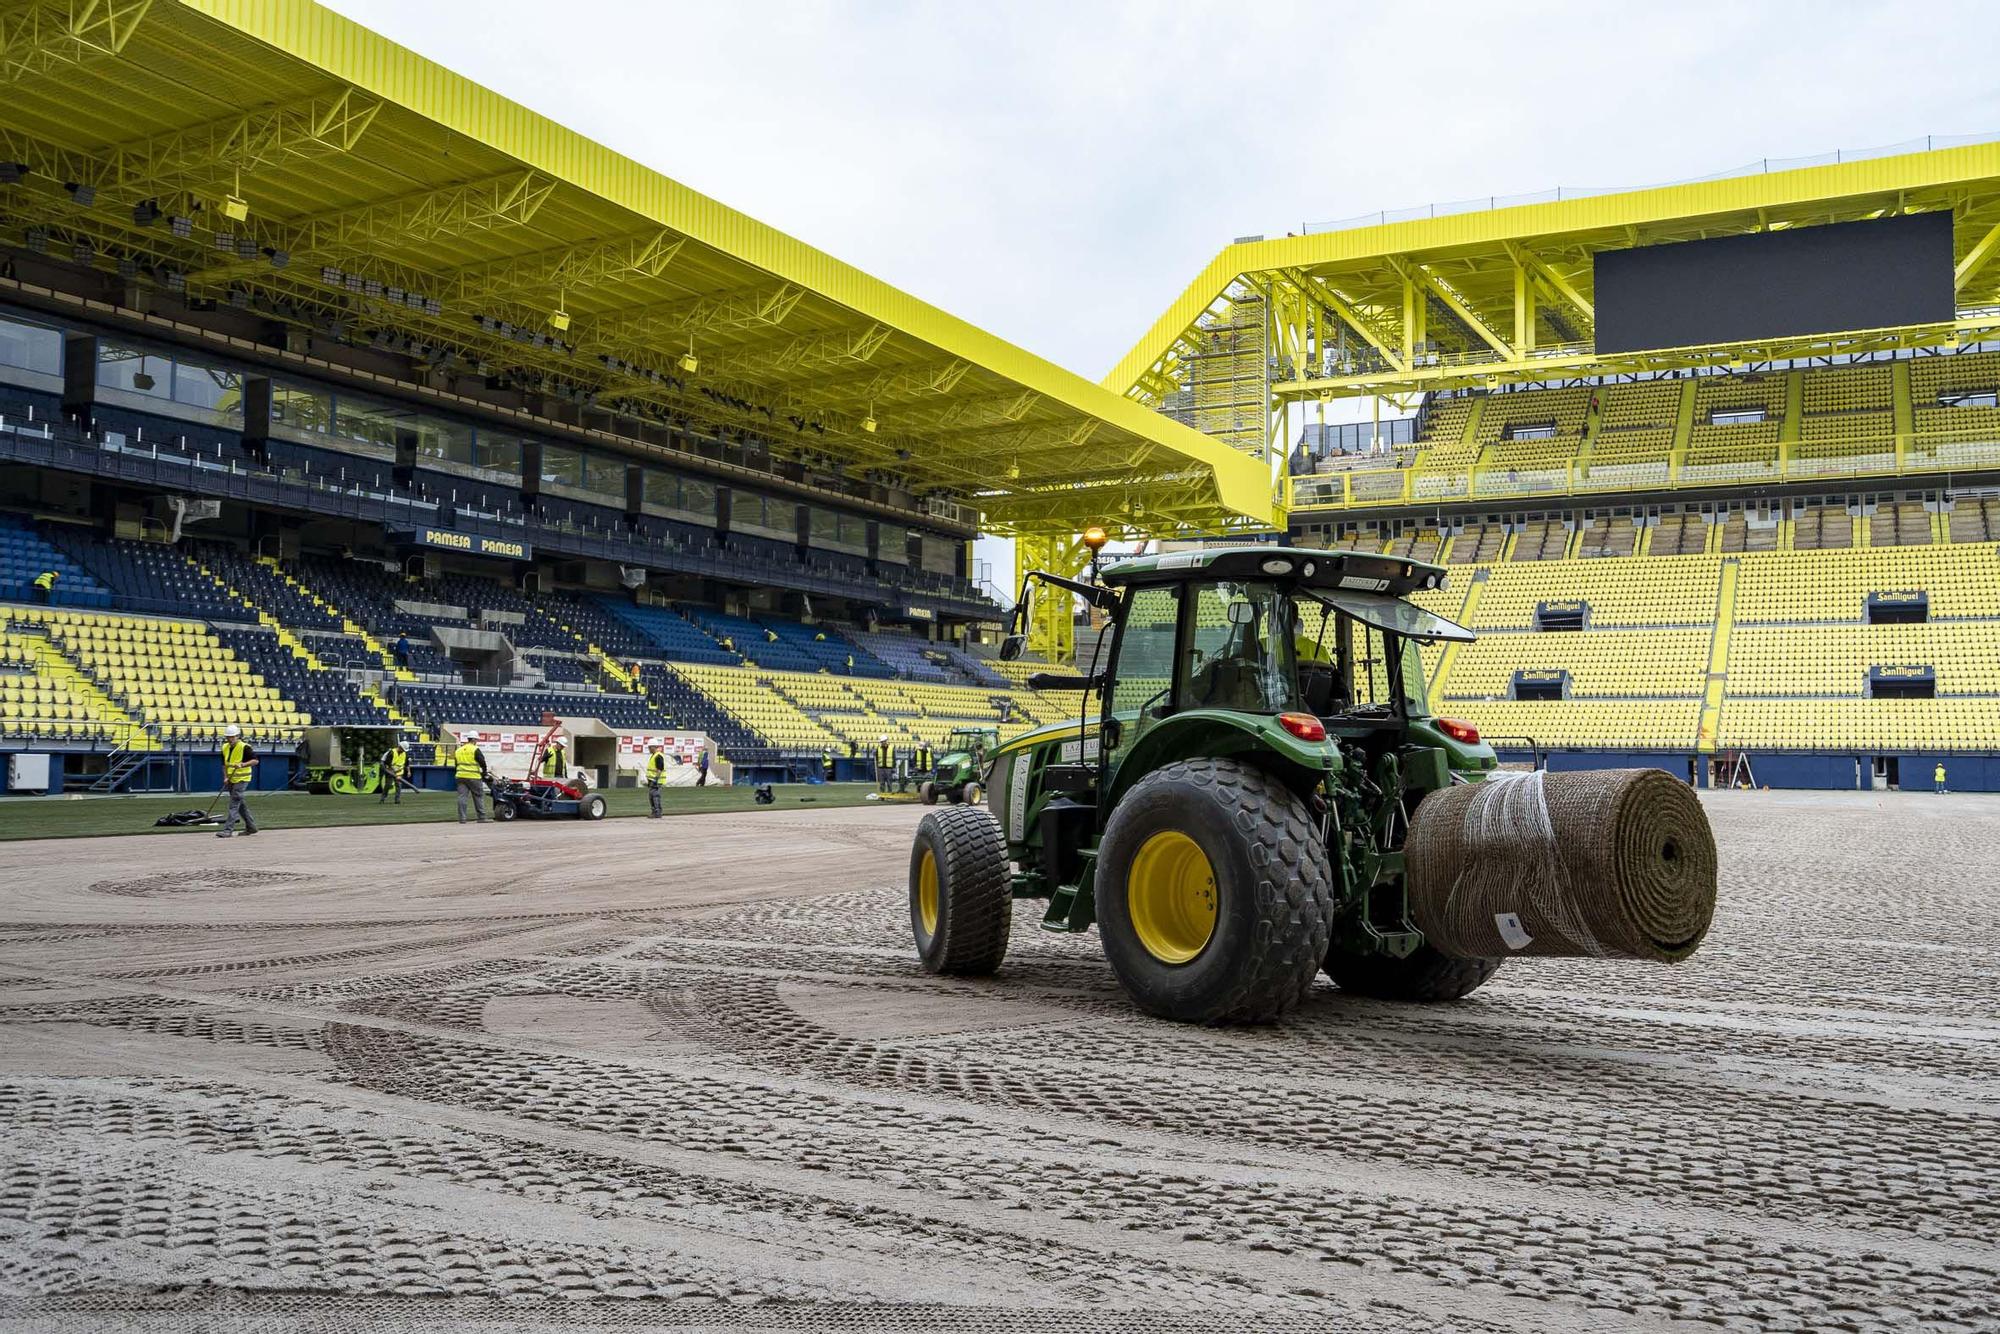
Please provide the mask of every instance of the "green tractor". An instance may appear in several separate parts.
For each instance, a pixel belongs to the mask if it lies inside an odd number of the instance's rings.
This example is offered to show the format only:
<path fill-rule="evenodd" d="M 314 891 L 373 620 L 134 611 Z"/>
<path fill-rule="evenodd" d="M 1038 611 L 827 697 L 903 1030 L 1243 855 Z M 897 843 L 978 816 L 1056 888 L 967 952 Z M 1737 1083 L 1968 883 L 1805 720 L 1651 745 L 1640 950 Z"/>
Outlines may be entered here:
<path fill-rule="evenodd" d="M 1322 967 L 1342 989 L 1387 999 L 1457 999 L 1484 983 L 1501 960 L 1448 957 L 1428 945 L 1407 911 L 1402 844 L 1413 810 L 1429 792 L 1486 777 L 1498 762 L 1474 728 L 1429 714 L 1421 646 L 1473 639 L 1472 633 L 1405 600 L 1405 594 L 1443 586 L 1441 567 L 1375 554 L 1259 546 L 1198 550 L 1124 560 L 1095 583 L 1035 571 L 1024 585 L 1002 658 L 1019 657 L 1031 583 L 1100 608 L 1110 623 L 1086 675 L 1036 674 L 1030 688 L 1082 695 L 1078 721 L 1035 729 L 993 750 L 986 807 L 952 805 L 924 816 L 910 863 L 910 915 L 922 965 L 939 974 L 991 974 L 1007 951 L 1013 898 L 1045 900 L 1044 929 L 1076 933 L 1097 925 L 1107 959 L 1128 995 L 1148 1013 L 1196 1023 L 1269 1022 L 1296 1005 Z"/>
<path fill-rule="evenodd" d="M 959 728 L 952 730 L 933 772 L 920 783 L 919 794 L 923 805 L 936 805 L 941 800 L 954 804 L 979 804 L 984 791 L 982 785 L 988 762 L 999 746 L 999 734 L 997 728 Z"/>

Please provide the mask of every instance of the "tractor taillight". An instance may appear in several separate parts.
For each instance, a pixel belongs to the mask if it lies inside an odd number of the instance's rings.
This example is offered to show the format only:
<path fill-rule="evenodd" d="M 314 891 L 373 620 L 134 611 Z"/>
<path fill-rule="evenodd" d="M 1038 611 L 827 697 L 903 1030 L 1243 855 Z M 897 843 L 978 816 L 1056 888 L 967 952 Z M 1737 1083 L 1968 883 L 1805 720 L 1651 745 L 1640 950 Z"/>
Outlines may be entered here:
<path fill-rule="evenodd" d="M 1317 717 L 1306 713 L 1279 713 L 1277 720 L 1283 728 L 1298 739 L 1311 742 L 1325 741 L 1327 735 L 1324 725 Z"/>
<path fill-rule="evenodd" d="M 1437 726 L 1445 735 L 1461 743 L 1469 745 L 1480 742 L 1480 733 L 1476 727 L 1465 722 L 1449 719 L 1437 719 Z"/>

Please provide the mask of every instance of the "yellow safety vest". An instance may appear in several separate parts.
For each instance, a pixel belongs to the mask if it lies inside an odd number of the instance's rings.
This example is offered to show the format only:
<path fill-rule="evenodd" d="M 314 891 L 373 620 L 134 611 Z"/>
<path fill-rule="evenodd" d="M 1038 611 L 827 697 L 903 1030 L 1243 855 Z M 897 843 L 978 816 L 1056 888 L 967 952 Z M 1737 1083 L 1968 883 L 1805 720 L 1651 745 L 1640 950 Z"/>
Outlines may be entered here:
<path fill-rule="evenodd" d="M 563 754 L 559 747 L 552 746 L 546 751 L 543 763 L 543 772 L 545 776 L 559 777 L 565 765 Z"/>
<path fill-rule="evenodd" d="M 655 779 L 662 779 L 666 770 L 666 757 L 664 752 L 655 752 L 649 757 L 648 766 L 649 775 Z"/>
<path fill-rule="evenodd" d="M 889 762 L 890 756 L 890 747 L 886 744 L 878 744 L 876 755 L 878 765 L 885 765 Z"/>
<path fill-rule="evenodd" d="M 225 741 L 221 751 L 224 768 L 225 784 L 248 783 L 252 776 L 252 767 L 248 761 L 248 745 L 240 741 Z"/>
<path fill-rule="evenodd" d="M 484 777 L 479 761 L 479 750 L 475 743 L 469 741 L 459 744 L 454 753 L 455 777 L 460 780 L 476 780 Z"/>
<path fill-rule="evenodd" d="M 36 589 L 51 590 L 59 575 L 53 571 L 45 571 L 32 582 Z"/>
<path fill-rule="evenodd" d="M 388 754 L 386 767 L 393 776 L 402 777 L 407 776 L 410 761 L 407 752 L 393 751 Z"/>

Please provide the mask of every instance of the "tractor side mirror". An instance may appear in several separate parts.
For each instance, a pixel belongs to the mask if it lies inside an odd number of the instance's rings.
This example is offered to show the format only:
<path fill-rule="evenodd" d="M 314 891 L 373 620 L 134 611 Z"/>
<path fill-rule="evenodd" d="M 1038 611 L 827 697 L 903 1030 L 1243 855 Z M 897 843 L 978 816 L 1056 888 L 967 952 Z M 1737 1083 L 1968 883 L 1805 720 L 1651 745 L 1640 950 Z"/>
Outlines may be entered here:
<path fill-rule="evenodd" d="M 999 658 L 1004 661 L 1014 661 L 1020 658 L 1026 647 L 1026 635 L 1021 633 L 1011 633 L 1004 638 L 999 650 Z"/>
<path fill-rule="evenodd" d="M 1254 604 L 1246 600 L 1236 600 L 1227 605 L 1227 618 L 1230 624 L 1236 626 L 1250 625 L 1256 618 L 1257 610 Z"/>

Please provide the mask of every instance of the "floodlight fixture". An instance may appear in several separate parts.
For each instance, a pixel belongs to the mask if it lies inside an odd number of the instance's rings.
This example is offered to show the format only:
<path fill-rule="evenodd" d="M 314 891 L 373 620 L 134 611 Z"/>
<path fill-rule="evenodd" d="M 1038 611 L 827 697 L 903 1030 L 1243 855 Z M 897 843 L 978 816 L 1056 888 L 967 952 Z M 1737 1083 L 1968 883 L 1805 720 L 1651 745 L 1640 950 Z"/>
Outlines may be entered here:
<path fill-rule="evenodd" d="M 247 220 L 251 209 L 245 199 L 232 194 L 223 201 L 221 210 L 224 216 L 231 221 L 240 222 Z"/>
<path fill-rule="evenodd" d="M 87 208 L 94 205 L 96 198 L 96 187 L 88 183 L 71 181 L 65 183 L 63 188 L 68 192 L 76 205 Z"/>

